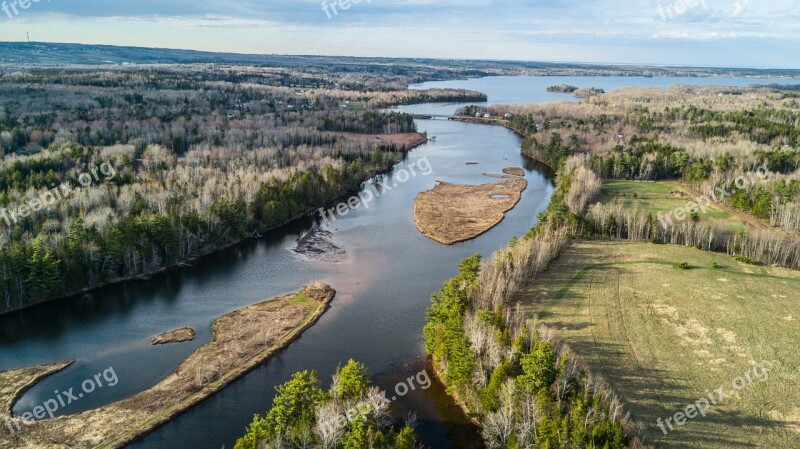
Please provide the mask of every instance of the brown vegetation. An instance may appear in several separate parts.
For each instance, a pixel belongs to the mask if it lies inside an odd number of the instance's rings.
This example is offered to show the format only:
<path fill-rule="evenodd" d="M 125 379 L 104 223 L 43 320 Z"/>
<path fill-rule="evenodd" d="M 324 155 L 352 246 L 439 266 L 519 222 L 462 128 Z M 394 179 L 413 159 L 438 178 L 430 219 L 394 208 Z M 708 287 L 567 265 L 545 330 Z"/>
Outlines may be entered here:
<path fill-rule="evenodd" d="M 589 98 L 597 96 L 606 93 L 603 89 L 596 88 L 583 88 L 573 91 L 573 96 L 577 98 Z"/>
<path fill-rule="evenodd" d="M 19 431 L 10 436 L 0 432 L 0 445 L 22 449 L 91 448 L 121 448 L 212 395 L 261 364 L 296 338 L 323 314 L 336 292 L 325 284 L 314 284 L 299 292 L 244 308 L 217 319 L 213 325 L 214 336 L 211 342 L 197 349 L 169 376 L 149 389 L 127 399 L 87 412 L 21 426 Z M 44 366 L 1 373 L 6 379 L 20 378 L 20 373 L 41 377 Z M 16 382 L 14 397 L 29 384 L 21 380 Z M 0 418 L 5 418 L 10 410 L 6 406 L 0 413 Z"/>
<path fill-rule="evenodd" d="M 433 189 L 419 194 L 414 203 L 414 218 L 418 229 L 425 235 L 441 243 L 448 245 L 472 239 L 488 231 L 503 220 L 507 211 L 511 209 L 519 202 L 522 193 L 527 187 L 527 181 L 516 176 L 500 175 L 486 175 L 498 178 L 500 180 L 480 185 L 460 185 L 441 182 Z"/>
<path fill-rule="evenodd" d="M 589 167 L 587 155 L 577 155 L 569 158 L 566 163 L 563 172 L 570 177 L 570 187 L 565 197 L 565 201 L 570 210 L 577 215 L 581 215 L 585 212 L 587 205 L 599 195 L 602 187 L 602 182 L 599 176 Z"/>
<path fill-rule="evenodd" d="M 523 177 L 525 176 L 525 172 L 523 168 L 519 167 L 509 167 L 502 170 L 504 174 L 516 176 Z"/>
<path fill-rule="evenodd" d="M 487 107 L 486 113 L 501 117 L 508 113 L 518 116 L 531 116 L 535 123 L 548 125 L 537 138 L 541 142 L 547 141 L 554 132 L 564 132 L 575 133 L 580 139 L 582 148 L 594 152 L 604 152 L 625 141 L 632 135 L 657 135 L 667 143 L 686 149 L 690 156 L 711 158 L 726 152 L 736 158 L 753 156 L 756 150 L 771 150 L 774 145 L 793 144 L 794 142 L 777 141 L 766 144 L 752 142 L 745 136 L 732 135 L 727 138 L 698 139 L 691 133 L 692 117 L 672 121 L 667 128 L 653 127 L 649 132 L 643 133 L 637 120 L 650 114 L 657 115 L 671 109 L 693 106 L 715 112 L 734 112 L 764 108 L 793 109 L 792 97 L 784 93 L 777 93 L 770 89 L 705 87 L 675 85 L 665 89 L 653 88 L 625 88 L 603 94 L 580 103 L 559 102 L 519 105 L 496 105 Z M 563 125 L 566 130 L 558 129 Z"/>
<path fill-rule="evenodd" d="M 151 341 L 152 345 L 158 345 L 184 342 L 193 340 L 197 334 L 193 329 L 186 327 L 168 332 L 167 332 L 156 337 Z"/>

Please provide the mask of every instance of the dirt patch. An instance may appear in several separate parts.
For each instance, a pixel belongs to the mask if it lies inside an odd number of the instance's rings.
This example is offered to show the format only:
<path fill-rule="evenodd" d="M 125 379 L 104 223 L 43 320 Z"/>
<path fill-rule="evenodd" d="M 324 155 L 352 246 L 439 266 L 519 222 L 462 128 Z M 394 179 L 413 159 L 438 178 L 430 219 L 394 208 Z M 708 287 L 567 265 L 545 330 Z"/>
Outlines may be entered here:
<path fill-rule="evenodd" d="M 0 447 L 12 447 L 21 449 L 92 448 L 121 448 L 141 437 L 207 398 L 266 361 L 277 351 L 289 344 L 322 316 L 336 292 L 327 285 L 318 283 L 292 294 L 250 306 L 221 317 L 214 322 L 212 341 L 194 351 L 178 368 L 175 372 L 151 388 L 134 396 L 98 409 L 21 426 L 14 434 L 0 431 Z M 38 380 L 65 367 L 67 363 L 27 368 L 1 373 L 2 389 L 0 423 L 9 418 L 11 406 L 18 396 Z"/>
<path fill-rule="evenodd" d="M 511 209 L 519 202 L 522 193 L 527 187 L 527 181 L 513 175 L 487 175 L 501 180 L 479 185 L 460 185 L 441 182 L 433 189 L 419 194 L 414 203 L 414 217 L 418 230 L 427 236 L 441 243 L 449 245 L 472 239 L 488 231 L 502 221 L 507 211 Z"/>
<path fill-rule="evenodd" d="M 333 237 L 332 233 L 317 227 L 315 227 L 310 230 L 297 241 L 297 246 L 294 251 L 311 259 L 326 262 L 340 262 L 345 259 L 347 251 L 333 243 Z"/>
<path fill-rule="evenodd" d="M 503 169 L 503 173 L 509 175 L 517 176 L 520 177 L 524 177 L 525 175 L 525 171 L 523 168 L 519 167 L 509 167 Z"/>
<path fill-rule="evenodd" d="M 193 329 L 186 327 L 168 332 L 167 332 L 156 337 L 151 341 L 152 345 L 159 345 L 189 341 L 193 340 L 197 334 Z"/>

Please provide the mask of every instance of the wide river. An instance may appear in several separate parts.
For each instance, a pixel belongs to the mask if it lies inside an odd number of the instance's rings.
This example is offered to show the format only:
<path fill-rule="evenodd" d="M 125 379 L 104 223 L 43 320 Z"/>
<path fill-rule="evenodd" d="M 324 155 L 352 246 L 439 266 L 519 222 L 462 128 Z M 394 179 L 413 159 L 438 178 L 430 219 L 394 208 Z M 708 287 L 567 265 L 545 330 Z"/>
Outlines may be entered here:
<path fill-rule="evenodd" d="M 285 382 L 294 372 L 313 368 L 327 384 L 337 366 L 353 358 L 367 365 L 376 383 L 391 393 L 398 382 L 425 369 L 422 329 L 430 295 L 455 274 L 458 261 L 477 252 L 487 257 L 515 236 L 520 236 L 536 223 L 536 216 L 546 208 L 553 188 L 547 171 L 520 155 L 521 139 L 505 128 L 448 121 L 417 121 L 418 128 L 437 139 L 417 149 L 387 177 L 388 185 L 398 185 L 370 204 L 337 219 L 331 229 L 335 243 L 348 251 L 344 263 L 313 262 L 293 252 L 296 240 L 318 220 L 314 215 L 260 238 L 246 242 L 199 261 L 185 269 L 97 290 L 90 295 L 51 303 L 0 317 L 0 370 L 64 360 L 77 360 L 73 366 L 40 382 L 14 405 L 14 413 L 29 411 L 34 406 L 108 368 L 112 366 L 120 382 L 99 389 L 61 411 L 68 414 L 94 408 L 145 390 L 173 371 L 190 352 L 210 340 L 212 320 L 230 311 L 301 288 L 312 281 L 324 281 L 339 292 L 328 313 L 299 339 L 267 363 L 213 397 L 131 446 L 136 448 L 207 449 L 231 448 L 256 413 L 264 413 L 271 404 L 275 386 Z M 489 182 L 481 173 L 496 173 L 509 166 L 525 166 L 529 185 L 520 202 L 500 225 L 473 241 L 446 247 L 423 236 L 415 229 L 411 206 L 416 195 L 441 181 L 475 184 Z M 457 87 L 479 90 L 489 94 L 489 103 L 524 103 L 548 101 L 575 101 L 570 95 L 546 93 L 546 86 L 563 83 L 609 90 L 626 86 L 664 87 L 676 83 L 703 85 L 746 85 L 777 80 L 714 78 L 560 77 L 497 77 L 472 80 L 426 83 L 412 88 Z M 436 383 L 430 389 L 413 391 L 392 404 L 397 417 L 416 411 L 418 433 L 425 446 L 433 448 L 469 447 L 468 442 L 480 438 L 448 398 Z M 193 342 L 155 347 L 148 342 L 156 335 L 185 325 L 198 330 Z M 406 112 L 451 114 L 460 104 L 428 104 L 397 108 Z M 393 174 L 425 157 L 432 170 L 401 182 Z"/>

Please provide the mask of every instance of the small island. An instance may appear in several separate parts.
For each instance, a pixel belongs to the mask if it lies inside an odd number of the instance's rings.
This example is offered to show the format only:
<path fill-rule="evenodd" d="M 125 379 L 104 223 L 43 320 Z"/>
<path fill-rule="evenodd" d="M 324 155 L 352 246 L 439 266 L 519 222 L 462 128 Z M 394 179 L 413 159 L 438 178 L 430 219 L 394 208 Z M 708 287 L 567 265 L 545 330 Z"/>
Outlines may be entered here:
<path fill-rule="evenodd" d="M 152 345 L 160 345 L 190 341 L 194 339 L 196 335 L 194 329 L 187 327 L 186 327 L 164 333 L 156 337 L 151 341 Z"/>
<path fill-rule="evenodd" d="M 505 218 L 505 213 L 513 208 L 520 201 L 522 192 L 527 188 L 527 182 L 524 178 L 517 176 L 493 174 L 484 174 L 497 180 L 481 185 L 463 185 L 441 182 L 433 189 L 419 194 L 414 202 L 414 220 L 419 231 L 426 236 L 443 244 L 449 245 L 473 239 L 490 230 Z"/>
<path fill-rule="evenodd" d="M 503 173 L 507 175 L 511 175 L 520 177 L 524 177 L 525 175 L 525 171 L 523 168 L 519 167 L 509 167 L 503 169 Z"/>
<path fill-rule="evenodd" d="M 588 98 L 598 96 L 605 93 L 604 89 L 598 88 L 593 87 L 591 88 L 586 88 L 578 89 L 573 92 L 573 96 L 577 98 Z"/>
<path fill-rule="evenodd" d="M 565 84 L 559 84 L 561 85 L 551 86 L 547 88 L 547 92 L 560 93 L 572 93 L 580 89 L 576 86 Z"/>

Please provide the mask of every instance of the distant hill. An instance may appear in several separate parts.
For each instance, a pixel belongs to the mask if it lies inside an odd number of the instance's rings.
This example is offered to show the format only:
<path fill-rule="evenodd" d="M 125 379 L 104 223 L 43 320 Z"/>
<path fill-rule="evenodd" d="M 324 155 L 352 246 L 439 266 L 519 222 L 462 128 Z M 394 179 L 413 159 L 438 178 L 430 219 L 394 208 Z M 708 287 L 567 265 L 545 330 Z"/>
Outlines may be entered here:
<path fill-rule="evenodd" d="M 485 60 L 410 59 L 402 58 L 364 58 L 332 56 L 261 55 L 253 54 L 223 53 L 175 49 L 34 42 L 0 42 L 0 64 L 75 65 L 99 65 L 221 63 L 290 67 L 294 66 L 339 65 L 426 65 L 455 70 L 462 76 L 481 76 L 507 74 L 611 76 L 751 76 L 768 77 L 787 76 L 800 78 L 800 70 L 729 68 L 658 67 L 650 66 L 561 63 Z"/>
<path fill-rule="evenodd" d="M 306 64 L 311 60 L 319 60 L 315 57 L 260 55 L 206 52 L 202 51 L 136 47 L 125 47 L 105 45 L 88 45 L 63 43 L 19 42 L 0 42 L 0 62 L 61 65 L 71 64 L 92 65 L 117 64 L 199 63 L 269 64 L 281 63 L 281 65 Z"/>

